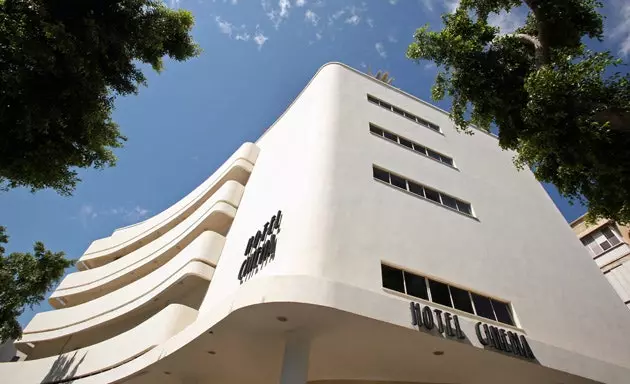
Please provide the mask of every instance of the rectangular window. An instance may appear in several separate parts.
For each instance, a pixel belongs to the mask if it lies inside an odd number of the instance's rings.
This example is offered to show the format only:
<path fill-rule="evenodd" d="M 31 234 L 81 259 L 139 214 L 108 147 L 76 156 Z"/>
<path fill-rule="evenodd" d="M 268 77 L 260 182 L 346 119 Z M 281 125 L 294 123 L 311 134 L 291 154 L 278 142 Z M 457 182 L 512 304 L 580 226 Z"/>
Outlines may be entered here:
<path fill-rule="evenodd" d="M 400 292 L 405 293 L 403 278 L 403 272 L 400 270 L 383 264 L 381 265 L 382 279 L 383 287 L 394 290 Z"/>
<path fill-rule="evenodd" d="M 509 303 L 495 299 L 461 288 L 416 274 L 383 264 L 381 266 L 383 287 L 438 304 L 509 325 L 515 326 L 514 317 Z"/>
<path fill-rule="evenodd" d="M 393 174 L 377 166 L 373 165 L 373 177 L 396 187 L 410 192 L 416 195 L 427 199 L 453 210 L 458 211 L 469 216 L 473 216 L 470 204 L 453 197 L 440 192 L 416 182 L 401 176 Z"/>
<path fill-rule="evenodd" d="M 429 279 L 429 284 L 431 295 L 431 301 L 449 307 L 453 307 L 449 291 L 448 285 L 443 283 L 432 280 Z"/>
<path fill-rule="evenodd" d="M 393 133 L 375 125 L 376 124 L 369 123 L 370 132 L 381 137 L 384 137 L 389 140 L 400 144 L 420 154 L 442 163 L 451 167 L 454 167 L 453 159 L 448 156 L 439 153 L 420 144 L 406 138 L 401 137 Z"/>
<path fill-rule="evenodd" d="M 382 181 L 389 183 L 389 173 L 381 169 L 374 167 L 373 168 L 373 177 Z"/>
<path fill-rule="evenodd" d="M 407 294 L 427 300 L 429 299 L 427 292 L 426 280 L 424 277 L 413 274 L 408 272 L 404 272 L 406 291 Z"/>
<path fill-rule="evenodd" d="M 583 244 L 590 252 L 594 256 L 598 256 L 615 246 L 621 243 L 619 236 L 614 228 L 610 225 L 606 225 L 582 237 L 581 241 Z"/>
<path fill-rule="evenodd" d="M 368 101 L 372 103 L 380 106 L 408 119 L 432 130 L 437 132 L 441 132 L 439 127 L 435 124 L 429 122 L 409 112 L 403 110 L 390 104 L 383 101 L 373 96 L 368 94 L 367 97 Z"/>

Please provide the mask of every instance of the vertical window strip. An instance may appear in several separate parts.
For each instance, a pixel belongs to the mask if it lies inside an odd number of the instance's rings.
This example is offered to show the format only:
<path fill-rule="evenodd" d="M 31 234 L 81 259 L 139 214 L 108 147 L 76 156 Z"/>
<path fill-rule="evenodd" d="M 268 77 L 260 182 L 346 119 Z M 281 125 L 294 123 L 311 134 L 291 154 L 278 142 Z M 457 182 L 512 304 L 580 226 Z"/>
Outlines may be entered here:
<path fill-rule="evenodd" d="M 424 276 L 402 270 L 385 264 L 381 264 L 382 270 L 387 269 L 399 271 L 402 278 L 402 283 L 405 294 L 434 303 L 468 313 L 468 311 L 462 309 L 456 308 L 455 301 L 451 290 L 456 289 L 466 293 L 474 315 L 505 324 L 515 326 L 514 315 L 511 306 L 508 302 L 489 297 L 472 291 L 436 280 L 432 280 Z M 411 294 L 406 286 L 407 275 L 411 275 L 423 279 L 428 299 Z M 447 287 L 451 305 L 437 302 L 432 293 L 431 285 L 431 281 L 436 282 L 435 286 L 444 285 Z M 492 311 L 492 317 L 480 314 L 473 299 L 473 294 L 488 302 Z M 507 312 L 507 317 L 504 321 L 500 319 L 495 308 L 495 302 L 499 304 L 504 305 Z"/>
<path fill-rule="evenodd" d="M 395 134 L 371 123 L 369 123 L 370 132 L 375 135 L 410 149 L 423 156 L 446 165 L 455 168 L 453 160 L 451 157 L 444 155 L 425 146 L 403 137 Z"/>
<path fill-rule="evenodd" d="M 411 113 L 394 106 L 368 94 L 367 97 L 368 101 L 372 103 L 399 115 L 405 117 L 410 120 L 416 123 L 432 130 L 436 132 L 441 133 L 440 127 L 439 126 L 417 116 Z"/>
<path fill-rule="evenodd" d="M 426 186 L 415 181 L 410 180 L 402 176 L 397 175 L 383 169 L 373 164 L 373 176 L 374 178 L 387 183 L 396 188 L 404 190 L 422 198 L 435 202 L 447 208 L 461 213 L 467 216 L 474 217 L 471 206 L 470 204 Z M 418 187 L 422 187 L 421 191 Z"/>

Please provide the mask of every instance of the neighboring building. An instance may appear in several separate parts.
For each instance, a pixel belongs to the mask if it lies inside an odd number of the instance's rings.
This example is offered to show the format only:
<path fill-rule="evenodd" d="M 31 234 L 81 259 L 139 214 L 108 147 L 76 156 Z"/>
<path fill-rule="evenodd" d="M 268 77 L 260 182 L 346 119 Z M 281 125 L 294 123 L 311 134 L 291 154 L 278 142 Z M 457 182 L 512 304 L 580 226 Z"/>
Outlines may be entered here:
<path fill-rule="evenodd" d="M 26 358 L 25 354 L 19 351 L 15 348 L 14 341 L 10 340 L 5 342 L 0 343 L 0 362 L 13 362 L 22 361 Z"/>
<path fill-rule="evenodd" d="M 92 243 L 78 264 L 79 271 L 67 276 L 49 299 L 56 310 L 36 314 L 16 346 L 29 354 L 29 361 L 0 365 L 0 376 L 12 383 L 240 384 L 245 383 L 317 384 L 416 383 L 629 383 L 630 377 L 630 315 L 581 246 L 546 193 L 529 171 L 518 172 L 512 163 L 513 153 L 501 150 L 495 137 L 481 132 L 471 136 L 457 133 L 447 113 L 395 88 L 341 64 L 324 65 L 277 121 L 254 144 L 246 143 L 193 192 L 158 215 Z"/>
<path fill-rule="evenodd" d="M 570 223 L 573 230 L 619 296 L 627 307 L 630 309 L 630 228 L 626 226 L 621 226 L 610 220 L 599 219 L 595 224 L 588 224 L 583 216 Z"/>

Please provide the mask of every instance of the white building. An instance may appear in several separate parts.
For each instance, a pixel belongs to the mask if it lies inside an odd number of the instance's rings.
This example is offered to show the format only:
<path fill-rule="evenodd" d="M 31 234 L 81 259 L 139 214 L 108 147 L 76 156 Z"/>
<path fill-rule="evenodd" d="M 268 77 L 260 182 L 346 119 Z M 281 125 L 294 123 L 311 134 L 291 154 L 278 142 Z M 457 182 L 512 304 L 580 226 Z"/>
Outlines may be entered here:
<path fill-rule="evenodd" d="M 198 188 L 161 214 L 92 243 L 79 262 L 79 272 L 67 276 L 50 299 L 56 310 L 35 315 L 17 346 L 30 357 L 26 362 L 0 364 L 0 376 L 12 383 L 222 383 L 346 383 L 629 383 L 630 379 L 630 314 L 531 173 L 514 169 L 511 153 L 499 149 L 495 137 L 479 132 L 472 136 L 457 133 L 445 112 L 407 94 L 339 63 L 324 65 L 285 112 L 254 144 L 246 143 Z"/>

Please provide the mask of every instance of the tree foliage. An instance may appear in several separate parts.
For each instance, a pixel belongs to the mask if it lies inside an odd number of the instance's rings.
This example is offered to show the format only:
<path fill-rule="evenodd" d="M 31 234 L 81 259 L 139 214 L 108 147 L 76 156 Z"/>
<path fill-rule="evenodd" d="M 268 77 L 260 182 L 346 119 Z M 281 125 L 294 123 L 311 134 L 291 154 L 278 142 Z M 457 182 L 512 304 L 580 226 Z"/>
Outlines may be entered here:
<path fill-rule="evenodd" d="M 185 60 L 198 54 L 199 49 L 190 36 L 193 20 L 191 12 L 170 9 L 160 0 L 68 0 L 0 0 L 0 188 L 7 189 L 22 186 L 35 190 L 51 187 L 61 194 L 71 194 L 78 180 L 76 168 L 114 166 L 116 159 L 111 149 L 121 147 L 125 139 L 111 118 L 114 96 L 135 93 L 146 80 L 137 63 L 148 63 L 158 72 L 163 68 L 162 58 L 167 55 L 176 60 Z"/>
<path fill-rule="evenodd" d="M 65 269 L 73 265 L 74 261 L 65 259 L 63 252 L 54 253 L 45 249 L 44 244 L 40 242 L 36 242 L 32 253 L 21 253 L 15 252 L 5 256 L 5 249 L 2 245 L 8 243 L 8 237 L 5 232 L 5 228 L 0 225 L 0 340 L 18 339 L 21 335 L 22 331 L 17 319 L 22 313 L 26 306 L 32 306 L 43 300 L 44 296 L 63 275 Z"/>
<path fill-rule="evenodd" d="M 608 52 L 592 52 L 585 47 L 584 40 L 589 38 L 602 40 L 603 35 L 602 16 L 597 12 L 601 4 L 595 0 L 462 0 L 456 12 L 442 16 L 444 27 L 439 31 L 431 31 L 425 26 L 417 30 L 407 52 L 409 59 L 434 61 L 440 68 L 432 92 L 434 99 L 452 98 L 452 116 L 459 129 L 470 132 L 470 124 L 487 131 L 496 124 L 501 148 L 516 150 L 515 162 L 519 167 L 530 166 L 539 181 L 553 183 L 564 197 L 588 203 L 589 218 L 606 217 L 623 223 L 630 221 L 630 125 L 630 75 L 614 71 L 622 63 Z M 529 11 L 526 22 L 513 33 L 505 34 L 487 22 L 490 14 L 513 10 L 522 6 Z"/>

